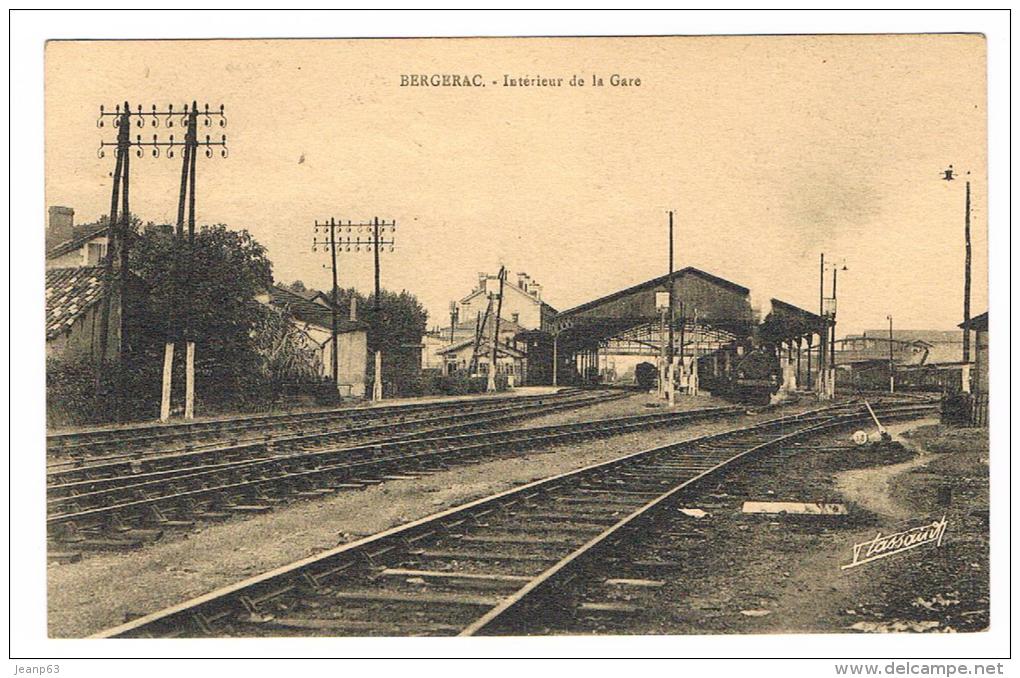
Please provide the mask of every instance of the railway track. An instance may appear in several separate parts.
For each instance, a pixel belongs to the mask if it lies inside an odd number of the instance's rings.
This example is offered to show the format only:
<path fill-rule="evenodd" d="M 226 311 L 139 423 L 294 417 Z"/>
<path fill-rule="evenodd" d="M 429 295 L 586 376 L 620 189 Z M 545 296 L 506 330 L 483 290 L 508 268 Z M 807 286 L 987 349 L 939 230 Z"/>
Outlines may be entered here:
<path fill-rule="evenodd" d="M 139 453 L 135 451 L 84 461 L 79 460 L 49 464 L 47 470 L 47 487 L 71 482 L 131 475 L 195 465 L 277 457 L 358 444 L 377 443 L 400 439 L 405 440 L 461 431 L 480 430 L 505 425 L 527 418 L 565 410 L 585 407 L 627 397 L 625 393 L 604 391 L 592 393 L 578 392 L 565 396 L 547 397 L 487 405 L 448 412 L 436 412 L 409 416 L 398 414 L 396 419 L 385 418 L 351 425 L 330 426 L 326 431 L 262 437 L 258 440 L 246 440 L 204 447 Z"/>
<path fill-rule="evenodd" d="M 407 439 L 305 453 L 174 468 L 135 474 L 65 482 L 49 486 L 47 523 L 52 538 L 63 546 L 92 546 L 112 548 L 135 548 L 154 535 L 152 529 L 189 528 L 198 520 L 215 520 L 238 514 L 267 512 L 279 503 L 307 497 L 318 497 L 345 489 L 358 489 L 390 479 L 408 478 L 448 468 L 448 464 L 480 461 L 489 456 L 552 446 L 578 440 L 607 437 L 642 430 L 679 426 L 690 422 L 744 414 L 742 408 L 732 406 L 594 420 L 557 425 Z"/>
<path fill-rule="evenodd" d="M 517 487 L 346 544 L 99 633 L 93 637 L 341 635 L 469 635 L 498 632 L 507 627 L 519 630 L 530 604 L 555 605 L 553 584 L 594 566 L 624 538 L 648 529 L 648 521 L 701 481 L 776 447 L 841 427 L 858 425 L 870 418 L 865 409 L 842 406 L 787 417 L 620 456 L 612 460 Z M 930 415 L 934 409 L 928 404 L 880 404 L 875 409 L 884 420 Z"/>
<path fill-rule="evenodd" d="M 287 414 L 253 415 L 208 421 L 134 425 L 129 427 L 47 434 L 47 452 L 55 466 L 69 466 L 78 463 L 131 458 L 172 450 L 190 451 L 210 447 L 247 442 L 265 442 L 279 438 L 294 437 L 313 432 L 324 433 L 349 431 L 368 427 L 371 423 L 390 425 L 424 421 L 443 414 L 494 411 L 507 406 L 513 407 L 530 404 L 540 406 L 560 400 L 591 397 L 591 393 L 573 389 L 568 389 L 554 393 L 523 396 L 496 396 L 425 403 L 370 407 L 356 407 Z"/>

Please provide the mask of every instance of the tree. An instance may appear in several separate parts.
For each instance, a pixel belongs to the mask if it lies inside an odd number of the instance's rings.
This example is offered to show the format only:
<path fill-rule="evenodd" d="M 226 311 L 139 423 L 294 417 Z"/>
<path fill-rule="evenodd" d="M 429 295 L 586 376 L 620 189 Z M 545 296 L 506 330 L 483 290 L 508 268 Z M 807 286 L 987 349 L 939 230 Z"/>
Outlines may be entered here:
<path fill-rule="evenodd" d="M 253 347 L 260 358 L 259 372 L 269 387 L 272 401 L 276 401 L 286 383 L 302 382 L 307 384 L 319 382 L 318 372 L 319 364 L 318 346 L 310 337 L 291 322 L 290 314 L 285 311 L 267 306 L 261 306 L 257 321 L 251 333 Z"/>
<path fill-rule="evenodd" d="M 307 288 L 301 280 L 294 280 L 288 287 L 292 292 L 302 293 L 307 291 Z"/>
<path fill-rule="evenodd" d="M 263 310 L 255 298 L 273 284 L 272 267 L 265 250 L 246 230 L 232 231 L 222 224 L 203 228 L 195 234 L 194 250 L 190 251 L 188 240 L 178 238 L 172 228 L 151 228 L 138 235 L 132 249 L 132 269 L 148 286 L 146 314 L 151 331 L 169 341 L 179 342 L 189 338 L 196 342 L 196 396 L 207 402 L 221 402 L 237 405 L 248 387 L 256 388 L 261 372 L 261 358 L 253 342 L 253 330 L 262 319 Z M 160 346 L 148 346 L 146 364 L 159 365 Z M 175 374 L 175 383 L 182 382 Z"/>
<path fill-rule="evenodd" d="M 420 368 L 420 345 L 428 320 L 428 313 L 416 296 L 404 290 L 399 293 L 381 289 L 379 310 L 374 309 L 372 296 L 365 297 L 352 288 L 337 290 L 338 304 L 348 315 L 352 296 L 357 298 L 358 318 L 368 324 L 367 339 L 369 355 L 367 378 L 370 383 L 374 378 L 374 353 L 378 350 L 383 352 L 383 374 L 384 390 L 389 394 L 404 394 L 409 392 L 410 385 L 416 378 Z"/>

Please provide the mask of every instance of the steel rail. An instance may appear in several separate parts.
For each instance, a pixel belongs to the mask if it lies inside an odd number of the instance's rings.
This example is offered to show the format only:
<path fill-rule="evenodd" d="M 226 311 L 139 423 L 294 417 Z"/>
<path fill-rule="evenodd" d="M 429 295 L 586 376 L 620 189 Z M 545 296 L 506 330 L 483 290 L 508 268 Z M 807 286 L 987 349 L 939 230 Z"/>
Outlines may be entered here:
<path fill-rule="evenodd" d="M 322 421 L 334 421 L 338 418 L 355 420 L 407 413 L 422 413 L 435 410 L 452 409 L 475 404 L 496 405 L 510 401 L 526 401 L 576 395 L 585 392 L 578 389 L 564 389 L 559 392 L 518 396 L 503 395 L 475 397 L 420 403 L 326 409 L 295 413 L 257 414 L 196 422 L 146 423 L 109 429 L 96 429 L 51 433 L 47 435 L 47 449 L 53 453 L 70 454 L 76 449 L 117 445 L 138 441 L 149 442 L 166 438 L 172 439 L 213 433 L 227 435 L 232 431 L 305 424 L 313 425 Z"/>
<path fill-rule="evenodd" d="M 867 422 L 872 415 L 862 412 L 856 415 L 837 416 L 831 421 L 818 423 L 752 447 L 725 460 L 664 492 L 607 528 L 529 581 L 517 591 L 463 629 L 458 635 L 463 637 L 479 635 L 512 615 L 542 593 L 542 589 L 550 587 L 568 568 L 576 566 L 583 559 L 592 559 L 624 530 L 643 519 L 647 519 L 671 499 L 714 474 L 746 459 L 753 454 L 786 442 L 814 435 L 854 423 Z M 926 402 L 898 410 L 884 410 L 883 415 L 888 420 L 896 420 L 932 411 L 931 402 Z"/>
<path fill-rule="evenodd" d="M 773 419 L 753 425 L 631 453 L 603 462 L 535 481 L 454 507 L 317 554 L 95 634 L 95 638 L 188 633 L 188 629 L 208 635 L 215 620 L 225 618 L 238 609 L 256 611 L 259 604 L 289 594 L 315 596 L 326 580 L 349 569 L 359 562 L 371 563 L 388 553 L 409 552 L 416 543 L 433 537 L 439 539 L 466 520 L 491 514 L 500 508 L 539 497 L 553 497 L 556 490 L 585 492 L 584 479 L 595 481 L 614 471 L 624 475 L 631 462 L 641 461 L 653 471 L 657 459 L 669 461 L 669 455 L 689 449 L 688 462 L 671 462 L 673 468 L 696 469 L 707 461 L 714 462 L 694 475 L 701 480 L 733 461 L 796 434 L 805 435 L 821 428 L 856 422 L 864 416 L 862 412 L 848 413 L 832 408 L 836 413 L 828 417 L 828 423 L 818 421 L 819 411 Z M 481 599 L 466 602 L 488 606 L 487 613 L 459 627 L 461 633 L 474 633 L 484 628 L 533 591 L 537 590 L 610 536 L 649 511 L 638 509 L 630 512 L 612 533 L 602 528 L 597 537 L 582 541 L 587 548 L 575 548 L 519 588 L 510 605 L 502 598 L 499 604 L 491 605 Z M 677 487 L 665 492 L 623 492 L 620 501 L 625 497 L 631 502 L 650 493 L 650 501 L 641 501 L 641 506 L 660 506 Z M 916 416 L 931 410 L 915 406 L 896 410 L 900 416 Z M 734 441 L 739 445 L 737 454 L 727 453 L 726 440 Z M 608 497 L 617 491 L 609 486 L 596 486 Z M 785 432 L 784 427 L 800 424 L 802 428 L 792 434 Z M 687 477 L 682 484 L 687 487 L 692 479 Z M 720 454 L 727 454 L 722 460 L 714 460 Z M 603 497 L 599 502 L 616 501 Z M 333 596 L 343 599 L 342 591 Z"/>
<path fill-rule="evenodd" d="M 284 478 L 292 478 L 296 471 L 294 467 L 307 467 L 308 471 L 327 472 L 341 469 L 345 466 L 323 468 L 317 464 L 340 457 L 341 462 L 360 453 L 374 455 L 368 459 L 358 458 L 349 460 L 350 469 L 365 464 L 387 464 L 430 456 L 482 449 L 495 449 L 527 443 L 531 446 L 547 443 L 555 444 L 580 437 L 602 437 L 667 425 L 675 425 L 705 419 L 742 414 L 744 409 L 734 406 L 590 420 L 579 422 L 487 432 L 471 433 L 413 440 L 378 443 L 262 459 L 231 462 L 127 476 L 73 482 L 48 488 L 48 492 L 94 488 L 84 492 L 49 498 L 47 502 L 51 507 L 67 503 L 75 503 L 95 497 L 112 496 L 119 493 L 158 487 L 174 482 L 212 478 L 224 471 L 249 471 L 264 467 L 288 472 Z M 399 453 L 402 448 L 433 447 L 425 452 Z M 393 456 L 379 458 L 380 452 L 391 452 Z M 271 482 L 272 478 L 258 480 L 263 483 Z"/>
<path fill-rule="evenodd" d="M 406 429 L 412 429 L 399 435 L 387 435 L 377 441 L 414 437 L 445 430 L 456 430 L 460 424 L 469 427 L 476 426 L 475 418 L 484 424 L 487 417 L 508 419 L 514 414 L 539 416 L 545 413 L 602 403 L 625 397 L 622 393 L 605 392 L 600 394 L 579 396 L 575 394 L 555 399 L 540 399 L 504 405 L 486 405 L 439 416 L 426 414 L 419 418 L 375 421 L 356 428 L 346 427 L 308 433 L 297 433 L 275 437 L 259 436 L 252 439 L 225 444 L 221 441 L 202 447 L 154 452 L 136 452 L 104 457 L 89 463 L 78 461 L 51 465 L 46 472 L 48 477 L 84 476 L 91 479 L 97 473 L 125 470 L 133 473 L 141 467 L 164 463 L 176 464 L 184 460 L 235 454 L 246 450 L 253 454 L 274 454 L 293 446 L 306 446 L 316 444 L 326 444 L 333 439 L 351 437 L 365 437 L 375 433 Z M 432 425 L 420 431 L 413 430 L 424 424 Z M 437 426 L 440 421 L 450 423 Z"/>
<path fill-rule="evenodd" d="M 182 500 L 229 497 L 231 492 L 259 491 L 261 500 L 283 498 L 278 496 L 268 497 L 265 490 L 284 484 L 284 493 L 296 491 L 294 484 L 303 481 L 328 483 L 330 477 L 337 477 L 355 487 L 354 479 L 400 469 L 410 464 L 434 461 L 446 463 L 471 454 L 477 455 L 494 454 L 505 448 L 519 450 L 523 444 L 529 448 L 536 446 L 551 446 L 579 438 L 612 436 L 646 428 L 686 423 L 694 420 L 739 414 L 740 408 L 720 408 L 682 413 L 673 413 L 671 419 L 656 420 L 632 421 L 617 423 L 613 420 L 596 420 L 583 429 L 581 423 L 546 427 L 546 434 L 537 433 L 541 428 L 515 430 L 509 440 L 495 442 L 485 439 L 487 434 L 470 435 L 474 440 L 454 446 L 395 455 L 388 457 L 353 460 L 332 465 L 281 471 L 279 476 L 244 479 L 213 486 L 204 485 L 192 490 L 179 490 L 170 495 L 148 496 L 141 498 L 120 498 L 119 502 L 48 516 L 47 525 L 51 528 L 74 523 L 76 530 L 85 530 L 114 520 L 120 524 L 131 518 L 125 512 L 150 507 L 163 508 L 180 504 Z M 172 509 L 168 512 L 178 518 L 201 518 L 201 512 L 187 511 L 179 516 Z M 69 502 L 84 499 L 86 494 L 67 498 Z M 143 515 L 135 518 L 143 522 L 152 522 Z M 230 510 L 231 503 L 223 503 L 222 508 Z M 422 471 L 420 467 L 410 469 L 411 473 Z"/>
<path fill-rule="evenodd" d="M 596 550 L 606 545 L 608 540 L 639 519 L 646 517 L 672 498 L 708 477 L 745 459 L 753 454 L 786 442 L 797 439 L 849 423 L 844 416 L 836 416 L 834 421 L 817 423 L 756 445 L 726 459 L 665 491 L 613 524 L 529 581 L 517 591 L 480 617 L 460 632 L 458 636 L 474 636 L 510 613 L 529 597 L 548 585 L 568 568 L 574 565 L 582 558 L 593 557 Z M 850 421 L 867 418 L 864 414 L 850 417 Z"/>

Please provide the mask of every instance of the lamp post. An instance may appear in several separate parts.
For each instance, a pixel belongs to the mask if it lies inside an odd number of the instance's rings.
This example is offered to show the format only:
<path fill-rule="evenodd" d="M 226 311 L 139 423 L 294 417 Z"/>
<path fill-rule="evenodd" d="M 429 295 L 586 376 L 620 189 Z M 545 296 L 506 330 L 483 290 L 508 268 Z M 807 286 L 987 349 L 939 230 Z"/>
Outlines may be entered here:
<path fill-rule="evenodd" d="M 887 319 L 889 323 L 889 392 L 894 394 L 894 372 L 893 349 L 893 319 L 891 315 L 887 315 Z"/>
<path fill-rule="evenodd" d="M 849 270 L 844 261 L 839 265 L 832 263 L 826 264 L 823 252 L 820 259 L 819 298 L 819 315 L 822 319 L 820 336 L 821 340 L 819 351 L 819 375 L 818 386 L 820 397 L 833 397 L 835 393 L 835 339 L 837 284 L 837 274 L 840 270 L 845 271 Z M 832 297 L 824 297 L 824 280 L 825 274 L 828 269 L 832 269 Z"/>
<path fill-rule="evenodd" d="M 965 327 L 970 321 L 971 255 L 970 215 L 971 211 L 971 183 L 968 177 L 965 183 L 965 204 L 964 227 L 965 249 L 964 276 L 963 323 Z M 963 363 L 970 363 L 970 331 L 965 329 L 963 337 Z M 952 165 L 942 171 L 942 179 L 948 182 L 955 180 L 955 172 Z M 971 175 L 968 170 L 965 176 Z"/>
<path fill-rule="evenodd" d="M 659 329 L 660 341 L 660 350 L 658 392 L 659 397 L 668 397 L 668 389 L 672 385 L 667 385 L 668 367 L 667 369 L 666 322 L 666 316 L 671 308 L 671 291 L 657 291 L 655 295 L 656 307 L 660 315 L 660 325 Z"/>

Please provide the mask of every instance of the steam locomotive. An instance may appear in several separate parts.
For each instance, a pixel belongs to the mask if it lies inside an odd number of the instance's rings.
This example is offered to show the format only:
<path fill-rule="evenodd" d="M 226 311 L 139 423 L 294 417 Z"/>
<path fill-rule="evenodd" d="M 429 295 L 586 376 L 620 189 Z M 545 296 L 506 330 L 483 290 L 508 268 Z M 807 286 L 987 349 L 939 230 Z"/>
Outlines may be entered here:
<path fill-rule="evenodd" d="M 768 405 L 773 395 L 778 392 L 782 378 L 781 366 L 775 351 L 770 347 L 756 347 L 737 360 L 729 375 L 722 375 L 709 379 L 703 378 L 701 383 L 715 395 L 736 403 L 752 405 Z"/>

